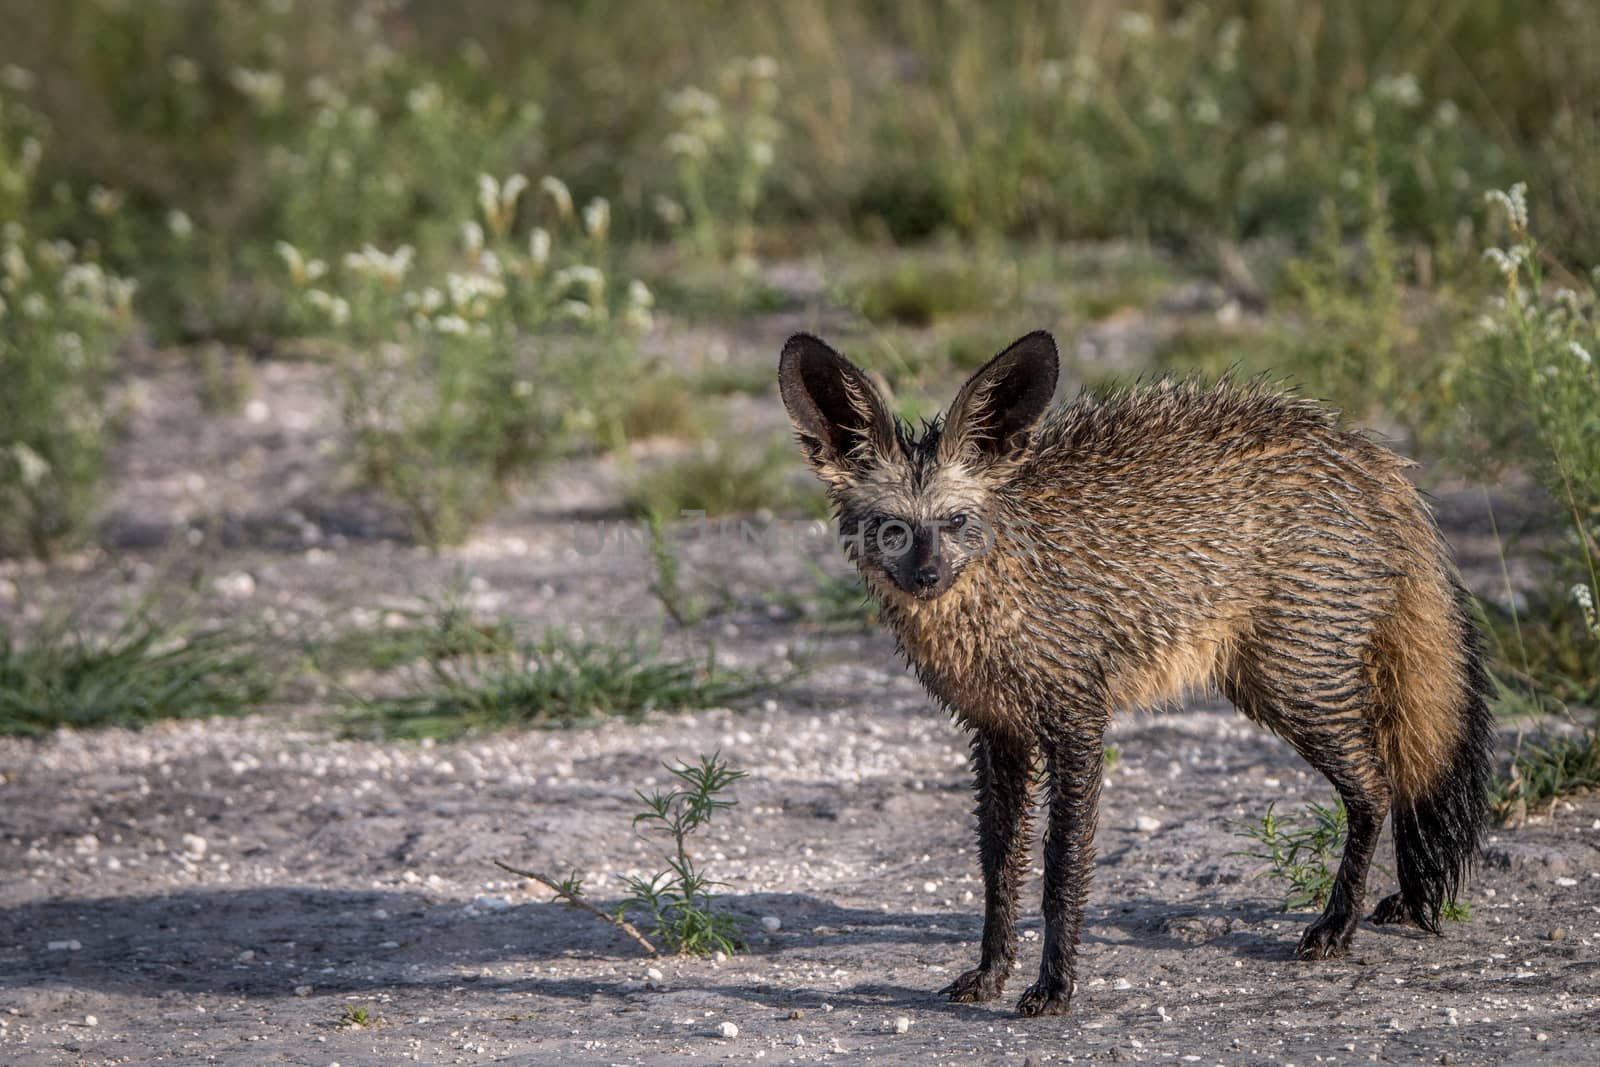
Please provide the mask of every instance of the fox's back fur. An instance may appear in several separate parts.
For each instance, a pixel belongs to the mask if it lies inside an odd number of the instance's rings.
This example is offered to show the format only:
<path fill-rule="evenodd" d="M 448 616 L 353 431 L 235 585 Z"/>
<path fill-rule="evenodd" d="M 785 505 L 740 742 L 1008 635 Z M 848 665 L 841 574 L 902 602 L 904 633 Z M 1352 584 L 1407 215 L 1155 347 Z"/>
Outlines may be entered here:
<path fill-rule="evenodd" d="M 1100 688 L 1115 707 L 1151 705 L 1211 687 L 1246 698 L 1241 710 L 1288 734 L 1296 730 L 1297 709 L 1373 732 L 1383 745 L 1394 784 L 1402 794 L 1431 786 L 1460 732 L 1460 711 L 1445 699 L 1468 684 L 1451 566 L 1422 501 L 1403 473 L 1409 463 L 1361 435 L 1341 429 L 1324 408 L 1253 385 L 1164 382 L 1102 396 L 1084 394 L 1045 417 L 1032 455 L 990 492 L 995 548 L 977 557 L 947 595 L 926 602 L 884 591 L 885 617 L 926 685 L 963 719 L 982 728 L 1033 732 L 1035 715 L 1063 688 Z"/>
<path fill-rule="evenodd" d="M 1401 893 L 1380 905 L 1380 921 L 1409 919 L 1431 930 L 1473 860 L 1486 813 L 1492 726 L 1476 632 L 1446 547 L 1400 456 L 1345 427 L 1327 409 L 1258 383 L 1157 381 L 1045 409 L 1055 381 L 1054 347 L 1046 335 L 1030 335 L 973 377 L 946 418 L 917 432 L 873 410 L 882 400 L 841 361 L 842 384 L 828 394 L 831 365 L 821 353 L 785 380 L 785 398 L 844 529 L 874 530 L 889 517 L 915 531 L 943 516 L 981 512 L 990 544 L 949 564 L 931 554 L 919 587 L 857 545 L 857 562 L 904 654 L 929 690 L 978 737 L 981 809 L 988 753 L 1006 748 L 1025 753 L 1053 738 L 1094 738 L 1114 708 L 1164 703 L 1193 690 L 1218 689 L 1247 715 L 1279 734 L 1332 780 L 1351 812 L 1353 841 L 1367 838 L 1346 878 L 1357 909 L 1371 848 L 1386 811 L 1394 815 Z M 1343 950 L 1355 921 L 1342 912 L 1322 942 L 1301 954 L 1331 955 Z M 807 403 L 830 415 L 819 440 Z M 1090 817 L 1099 770 L 1087 792 Z"/>

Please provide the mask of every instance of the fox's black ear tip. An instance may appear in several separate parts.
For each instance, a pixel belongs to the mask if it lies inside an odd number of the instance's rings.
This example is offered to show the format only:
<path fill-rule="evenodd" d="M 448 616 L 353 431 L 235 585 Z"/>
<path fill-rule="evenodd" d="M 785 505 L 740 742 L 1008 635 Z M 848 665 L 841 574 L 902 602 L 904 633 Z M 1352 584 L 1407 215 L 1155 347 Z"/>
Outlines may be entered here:
<path fill-rule="evenodd" d="M 1052 333 L 1044 329 L 1037 329 L 1025 335 L 1017 341 L 1013 347 L 1024 346 L 1046 352 L 1053 357 L 1059 357 L 1059 347 Z"/>

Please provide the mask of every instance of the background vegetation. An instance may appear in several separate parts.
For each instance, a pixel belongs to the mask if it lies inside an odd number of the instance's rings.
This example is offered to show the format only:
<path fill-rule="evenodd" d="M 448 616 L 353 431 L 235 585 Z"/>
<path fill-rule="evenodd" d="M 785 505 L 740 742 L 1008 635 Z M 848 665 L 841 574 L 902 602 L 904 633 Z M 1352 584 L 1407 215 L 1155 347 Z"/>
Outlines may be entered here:
<path fill-rule="evenodd" d="M 1600 507 L 1595 264 L 1600 260 L 1600 7 L 1580 1 L 1434 0 L 853 4 L 800 0 L 778 4 L 500 3 L 495 0 L 0 0 L 0 480 L 0 553 L 43 556 L 94 540 L 107 451 L 121 434 L 119 396 L 138 352 L 190 351 L 218 408 L 243 402 L 254 365 L 281 358 L 325 360 L 338 393 L 349 482 L 379 493 L 417 541 L 438 547 L 462 539 L 514 489 L 563 455 L 611 455 L 633 476 L 624 507 L 658 526 L 682 510 L 815 514 L 816 502 L 786 479 L 783 453 L 745 447 L 729 413 L 741 398 L 770 390 L 768 358 L 665 368 L 649 352 L 661 321 L 726 324 L 801 305 L 846 309 L 859 349 L 917 415 L 1018 325 L 1046 323 L 1071 340 L 1158 302 L 1199 307 L 1154 345 L 1163 370 L 1269 370 L 1375 424 L 1446 472 L 1530 480 L 1564 531 L 1527 551 L 1543 584 L 1484 605 L 1517 707 L 1592 703 L 1600 686 L 1595 533 Z M 654 436 L 695 443 L 665 468 L 635 471 L 633 444 Z M 780 276 L 796 263 L 822 274 L 822 293 L 797 294 Z M 660 560 L 662 603 L 675 603 L 671 560 Z"/>

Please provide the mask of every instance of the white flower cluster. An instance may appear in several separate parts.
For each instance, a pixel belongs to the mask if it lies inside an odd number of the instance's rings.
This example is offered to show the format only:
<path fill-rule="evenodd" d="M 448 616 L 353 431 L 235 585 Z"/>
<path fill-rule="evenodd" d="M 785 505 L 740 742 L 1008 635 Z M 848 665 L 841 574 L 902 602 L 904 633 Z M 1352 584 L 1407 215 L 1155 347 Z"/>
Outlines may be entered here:
<path fill-rule="evenodd" d="M 1588 584 L 1579 583 L 1572 586 L 1571 591 L 1571 596 L 1583 613 L 1587 627 L 1592 636 L 1600 638 L 1600 619 L 1597 615 L 1593 592 Z"/>
<path fill-rule="evenodd" d="M 375 279 L 390 287 L 397 287 L 404 279 L 410 268 L 414 255 L 414 249 L 409 245 L 402 245 L 391 253 L 385 253 L 369 243 L 359 251 L 347 254 L 342 260 L 345 270 L 357 275 Z"/>

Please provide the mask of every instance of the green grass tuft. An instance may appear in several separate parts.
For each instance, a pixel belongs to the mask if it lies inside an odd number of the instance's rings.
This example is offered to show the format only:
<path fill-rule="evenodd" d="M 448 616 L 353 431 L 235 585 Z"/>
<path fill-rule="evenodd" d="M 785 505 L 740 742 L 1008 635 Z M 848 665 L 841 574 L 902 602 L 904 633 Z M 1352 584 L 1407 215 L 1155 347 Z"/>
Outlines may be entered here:
<path fill-rule="evenodd" d="M 240 713 L 269 698 L 274 688 L 269 667 L 255 646 L 238 632 L 221 629 L 192 632 L 183 627 L 162 624 L 143 614 L 134 614 L 109 637 L 97 638 L 72 625 L 44 625 L 23 636 L 0 624 L 0 733 L 38 736 L 59 728 L 136 727 L 164 719 L 186 719 Z"/>
<path fill-rule="evenodd" d="M 724 706 L 775 682 L 762 675 L 719 667 L 711 653 L 703 659 L 674 658 L 636 641 L 613 643 L 578 639 L 552 632 L 535 641 L 521 641 L 488 654 L 435 660 L 407 695 L 358 700 L 347 726 L 355 734 L 403 738 L 447 738 L 508 727 L 570 727 L 613 717 L 636 720 L 655 710 L 681 710 Z"/>

